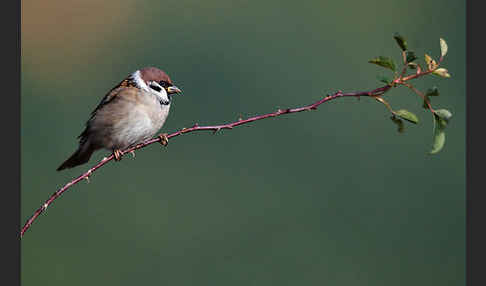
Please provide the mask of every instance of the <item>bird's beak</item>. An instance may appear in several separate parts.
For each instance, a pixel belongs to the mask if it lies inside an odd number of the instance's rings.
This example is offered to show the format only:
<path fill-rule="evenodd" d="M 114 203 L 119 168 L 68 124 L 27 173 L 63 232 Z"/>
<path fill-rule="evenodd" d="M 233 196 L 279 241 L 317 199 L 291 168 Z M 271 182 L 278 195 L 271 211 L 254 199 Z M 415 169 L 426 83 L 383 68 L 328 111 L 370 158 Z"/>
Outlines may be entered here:
<path fill-rule="evenodd" d="M 182 93 L 181 89 L 177 88 L 179 87 L 173 86 L 171 86 L 167 88 L 167 93 L 169 94 Z"/>

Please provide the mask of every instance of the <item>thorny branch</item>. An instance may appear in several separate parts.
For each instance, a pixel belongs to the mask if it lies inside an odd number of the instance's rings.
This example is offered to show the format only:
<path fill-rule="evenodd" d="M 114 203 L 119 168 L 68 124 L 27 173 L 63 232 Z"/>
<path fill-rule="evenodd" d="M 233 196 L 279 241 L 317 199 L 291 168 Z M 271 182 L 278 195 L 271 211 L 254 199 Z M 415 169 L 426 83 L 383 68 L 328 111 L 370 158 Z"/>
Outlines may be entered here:
<path fill-rule="evenodd" d="M 354 97 L 358 98 L 362 96 L 372 97 L 386 106 L 388 110 L 394 113 L 390 106 L 381 96 L 394 87 L 401 85 L 407 86 L 415 92 L 414 87 L 405 82 L 431 73 L 436 69 L 442 61 L 442 56 L 438 65 L 431 69 L 422 71 L 420 68 L 413 74 L 406 77 L 404 71 L 395 79 L 390 83 L 382 87 L 370 91 L 349 93 L 345 93 L 338 91 L 319 100 L 309 105 L 291 109 L 279 109 L 274 112 L 256 116 L 245 119 L 240 119 L 234 122 L 219 125 L 205 126 L 200 126 L 196 123 L 192 127 L 183 129 L 167 135 L 167 139 L 174 138 L 186 133 L 201 131 L 212 131 L 216 133 L 221 130 L 226 129 L 232 129 L 235 127 L 263 119 L 276 117 L 284 115 L 306 111 L 316 110 L 323 103 L 342 97 Z M 84 173 L 66 184 L 51 195 L 51 197 L 42 204 L 27 221 L 21 230 L 20 237 L 22 238 L 25 233 L 39 216 L 60 196 L 72 186 L 83 180 L 89 181 L 89 177 L 97 170 L 109 162 L 114 160 L 114 154 L 103 159 Z M 134 155 L 134 151 L 140 149 L 157 142 L 161 142 L 162 137 L 157 137 L 144 142 L 122 151 L 122 154 L 132 153 Z M 427 101 L 430 110 L 434 112 L 428 101 Z"/>
<path fill-rule="evenodd" d="M 328 101 L 341 97 L 379 96 L 392 87 L 390 86 L 385 86 L 369 92 L 347 93 L 337 92 L 332 95 L 329 95 L 312 104 L 302 107 L 290 109 L 280 109 L 274 112 L 243 119 L 233 122 L 219 125 L 207 126 L 200 126 L 197 124 L 189 128 L 184 128 L 171 134 L 167 135 L 168 140 L 186 133 L 198 131 L 212 131 L 215 133 L 224 129 L 232 129 L 235 127 L 255 121 L 278 116 L 305 111 L 316 110 L 318 106 Z M 72 186 L 83 180 L 88 180 L 92 173 L 114 159 L 114 155 L 112 154 L 102 160 L 83 174 L 74 179 L 52 194 L 50 198 L 38 209 L 35 212 L 24 225 L 21 231 L 21 237 L 22 237 L 39 215 L 47 209 L 53 202 L 57 198 Z M 162 140 L 160 137 L 157 137 L 125 150 L 123 150 L 123 154 L 130 153 Z"/>

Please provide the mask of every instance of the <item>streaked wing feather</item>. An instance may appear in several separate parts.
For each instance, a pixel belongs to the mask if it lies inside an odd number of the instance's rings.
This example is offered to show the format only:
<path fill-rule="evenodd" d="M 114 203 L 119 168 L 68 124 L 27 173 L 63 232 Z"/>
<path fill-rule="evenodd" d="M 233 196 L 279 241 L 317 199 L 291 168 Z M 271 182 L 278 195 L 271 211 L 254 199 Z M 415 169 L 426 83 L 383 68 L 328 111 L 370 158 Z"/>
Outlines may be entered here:
<path fill-rule="evenodd" d="M 109 91 L 103 98 L 96 108 L 91 112 L 91 117 L 96 114 L 96 112 L 106 104 L 112 100 L 118 95 L 116 94 L 120 94 L 120 88 L 135 87 L 136 87 L 136 83 L 129 77 L 122 81 L 116 86 Z"/>
<path fill-rule="evenodd" d="M 137 86 L 130 76 L 122 81 L 117 85 L 110 90 L 103 98 L 93 111 L 91 112 L 89 120 L 86 123 L 86 127 L 84 131 L 77 138 L 80 139 L 80 143 L 82 143 L 86 140 L 87 132 L 88 134 L 89 124 L 91 120 L 92 120 L 99 110 L 103 108 L 106 104 L 114 100 L 118 96 L 123 93 L 126 94 L 130 94 L 123 91 L 126 89 L 130 89 L 138 87 Z M 135 92 L 131 94 L 136 94 Z"/>

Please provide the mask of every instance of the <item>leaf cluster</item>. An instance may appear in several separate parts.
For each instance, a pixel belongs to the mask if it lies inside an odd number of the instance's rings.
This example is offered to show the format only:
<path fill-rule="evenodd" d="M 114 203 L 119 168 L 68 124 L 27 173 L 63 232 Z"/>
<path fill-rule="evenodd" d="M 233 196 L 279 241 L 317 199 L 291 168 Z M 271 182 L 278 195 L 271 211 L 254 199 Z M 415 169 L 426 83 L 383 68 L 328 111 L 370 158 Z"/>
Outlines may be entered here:
<path fill-rule="evenodd" d="M 428 110 L 432 113 L 434 122 L 432 150 L 428 154 L 436 154 L 442 149 L 445 143 L 445 129 L 453 114 L 446 109 L 440 109 L 436 110 L 432 107 L 431 98 L 439 96 L 439 90 L 436 86 L 429 88 L 426 92 L 422 92 L 409 83 L 410 80 L 429 75 L 435 75 L 444 78 L 450 78 L 451 76 L 446 68 L 440 66 L 448 51 L 448 46 L 446 42 L 443 38 L 439 38 L 440 56 L 437 61 L 429 55 L 425 54 L 423 60 L 424 67 L 419 63 L 415 61 L 418 59 L 414 51 L 410 50 L 406 39 L 398 33 L 394 33 L 393 37 L 401 51 L 402 59 L 402 66 L 401 71 L 397 71 L 397 65 L 391 57 L 383 56 L 376 57 L 368 61 L 368 62 L 389 70 L 393 73 L 393 80 L 386 76 L 380 75 L 377 80 L 386 84 L 390 87 L 405 86 L 422 98 L 422 107 Z M 394 110 L 389 103 L 382 98 L 383 94 L 374 96 L 377 101 L 385 105 L 391 113 L 391 121 L 396 124 L 400 133 L 405 132 L 405 126 L 403 120 L 415 124 L 419 123 L 418 117 L 410 111 L 404 109 Z M 411 75 L 406 73 L 412 71 Z"/>

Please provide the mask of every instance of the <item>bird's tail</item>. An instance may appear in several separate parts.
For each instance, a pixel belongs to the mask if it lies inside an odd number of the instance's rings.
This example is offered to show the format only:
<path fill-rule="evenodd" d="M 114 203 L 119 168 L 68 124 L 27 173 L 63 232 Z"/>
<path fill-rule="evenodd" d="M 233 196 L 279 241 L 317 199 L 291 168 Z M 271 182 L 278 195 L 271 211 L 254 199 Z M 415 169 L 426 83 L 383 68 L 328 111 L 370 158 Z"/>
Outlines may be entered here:
<path fill-rule="evenodd" d="M 80 145 L 78 149 L 63 163 L 57 168 L 57 171 L 61 171 L 61 170 L 74 167 L 85 163 L 88 162 L 91 156 L 95 150 L 88 144 L 84 144 Z"/>

